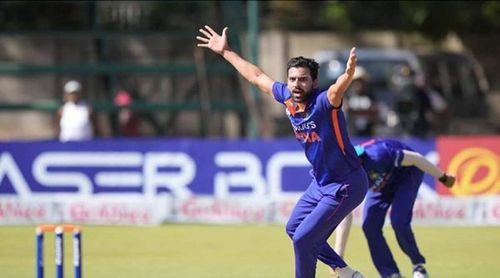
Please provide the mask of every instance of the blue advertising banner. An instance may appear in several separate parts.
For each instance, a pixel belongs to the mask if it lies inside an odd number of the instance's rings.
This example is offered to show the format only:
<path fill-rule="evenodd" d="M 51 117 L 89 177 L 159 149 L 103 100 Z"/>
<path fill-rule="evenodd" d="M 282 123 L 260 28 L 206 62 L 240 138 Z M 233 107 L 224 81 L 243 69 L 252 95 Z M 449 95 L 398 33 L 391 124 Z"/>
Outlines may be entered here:
<path fill-rule="evenodd" d="M 30 141 L 0 142 L 0 224 L 23 224 L 63 222 L 70 223 L 95 224 L 148 225 L 166 222 L 199 223 L 282 223 L 286 221 L 297 199 L 310 183 L 310 166 L 299 144 L 293 139 L 228 140 L 224 139 L 142 139 L 104 139 L 85 142 Z M 499 225 L 500 198 L 482 196 L 467 199 L 440 195 L 436 188 L 435 180 L 429 175 L 425 175 L 414 210 L 415 223 L 436 224 L 490 224 Z M 436 165 L 440 161 L 440 154 L 436 150 L 435 140 L 401 139 Z M 359 223 L 361 216 L 361 205 L 354 212 L 354 221 Z M 353 138 L 353 144 L 362 143 L 370 138 Z"/>
<path fill-rule="evenodd" d="M 299 144 L 293 139 L 228 140 L 224 139 L 141 139 L 102 139 L 85 142 L 31 141 L 0 142 L 0 225 L 9 225 L 43 223 L 61 223 L 139 225 L 154 225 L 166 222 L 199 223 L 282 223 L 286 222 L 298 198 L 310 183 L 310 166 Z M 426 175 L 414 208 L 414 224 L 447 225 L 500 225 L 500 198 L 492 195 L 462 198 L 440 195 L 436 189 L 437 185 L 431 175 Z M 403 139 L 399 138 L 435 164 L 441 163 L 444 153 L 437 153 L 435 140 Z M 471 138 L 462 138 L 469 149 L 477 150 L 478 140 Z M 353 211 L 355 223 L 360 224 L 362 204 Z M 353 138 L 352 142 L 357 145 L 371 138 Z M 470 168 L 462 168 L 467 178 L 472 177 Z M 478 176 L 474 178 L 479 180 L 484 169 L 478 166 Z M 496 161 L 484 159 L 467 166 L 477 166 L 480 161 Z M 492 177 L 496 165 L 490 164 L 492 171 Z"/>
<path fill-rule="evenodd" d="M 103 139 L 94 141 L 61 143 L 56 141 L 41 141 L 7 142 L 0 143 L 0 195 L 65 194 L 69 195 L 76 194 L 92 195 L 117 194 L 125 195 L 129 194 L 158 195 L 169 193 L 176 197 L 183 197 L 193 195 L 205 195 L 221 197 L 232 195 L 270 195 L 291 192 L 302 192 L 310 183 L 309 165 L 298 143 L 293 139 L 253 140 L 155 139 Z M 435 150 L 434 140 L 407 140 L 407 143 L 423 154 L 432 157 Z M 427 176 L 426 183 L 434 187 L 434 180 Z M 353 144 L 362 142 L 364 138 L 354 138 Z"/>

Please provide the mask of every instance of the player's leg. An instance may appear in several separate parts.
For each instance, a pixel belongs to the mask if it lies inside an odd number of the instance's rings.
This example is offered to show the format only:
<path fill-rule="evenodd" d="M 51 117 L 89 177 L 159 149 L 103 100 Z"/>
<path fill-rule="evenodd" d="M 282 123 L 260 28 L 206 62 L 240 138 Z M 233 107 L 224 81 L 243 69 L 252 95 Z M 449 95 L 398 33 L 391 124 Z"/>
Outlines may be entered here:
<path fill-rule="evenodd" d="M 347 215 L 335 229 L 335 245 L 334 250 L 343 260 L 344 258 L 345 248 L 346 248 L 347 242 L 352 224 L 353 217 L 352 212 Z M 330 274 L 335 276 L 336 274 L 335 270 L 331 268 L 330 269 Z M 328 243 L 327 246 L 329 246 Z"/>
<path fill-rule="evenodd" d="M 352 202 L 352 208 L 348 214 L 342 217 L 340 223 L 335 225 L 334 230 L 338 230 L 341 229 L 340 233 L 342 238 L 341 242 L 336 242 L 341 249 L 339 254 L 338 249 L 333 249 L 326 241 L 318 258 L 324 263 L 331 266 L 333 270 L 337 265 L 332 265 L 332 261 L 328 257 L 333 253 L 343 259 L 344 250 L 352 221 L 352 212 L 363 200 L 367 192 L 368 182 L 365 171 L 360 167 L 359 171 L 353 173 L 349 176 L 345 178 L 349 179 L 343 182 L 346 184 L 350 184 L 350 186 L 342 187 L 331 197 L 342 198 L 349 198 L 349 202 Z M 331 195 L 327 186 L 321 190 L 325 196 Z M 327 232 L 331 235 L 333 230 Z"/>
<path fill-rule="evenodd" d="M 292 239 L 298 226 L 300 225 L 307 215 L 309 215 L 316 206 L 319 201 L 320 201 L 321 197 L 318 187 L 314 180 L 313 180 L 307 189 L 299 199 L 295 205 L 285 227 L 287 235 Z"/>
<path fill-rule="evenodd" d="M 295 254 L 296 258 L 296 277 L 314 277 L 316 269 L 316 263 L 318 259 L 333 268 L 338 268 L 342 271 L 350 271 L 354 273 L 353 269 L 347 268 L 346 264 L 327 243 L 327 240 L 330 236 L 335 228 L 345 216 L 360 204 L 363 199 L 367 189 L 367 181 L 365 172 L 361 170 L 354 172 L 347 177 L 345 183 L 341 184 L 332 184 L 318 188 L 322 196 L 320 201 L 311 213 L 307 215 L 297 228 L 293 236 Z"/>
<path fill-rule="evenodd" d="M 297 247 L 295 243 L 295 237 L 297 229 L 310 214 L 314 210 L 321 199 L 322 195 L 316 182 L 313 180 L 307 189 L 297 202 L 292 212 L 286 225 L 286 232 L 292 240 L 294 244 L 295 260 L 295 265 L 296 277 L 308 277 L 300 274 L 305 267 L 299 268 L 299 265 L 301 258 L 300 252 L 298 252 Z M 316 258 L 314 258 L 314 267 L 315 269 Z"/>
<path fill-rule="evenodd" d="M 337 254 L 344 259 L 344 255 L 350 231 L 352 225 L 353 217 L 352 213 L 349 213 L 336 228 L 335 231 L 336 236 L 334 249 Z"/>
<path fill-rule="evenodd" d="M 383 228 L 386 214 L 392 202 L 392 195 L 376 192 L 369 190 L 366 197 L 363 212 L 363 219 L 362 228 L 368 243 L 370 254 L 375 267 L 381 276 L 382 277 L 389 277 L 390 275 L 399 273 L 399 270 L 393 256 L 391 251 L 383 234 Z"/>
<path fill-rule="evenodd" d="M 414 266 L 423 264 L 425 263 L 425 259 L 419 251 L 411 225 L 414 204 L 417 197 L 418 191 L 423 178 L 423 173 L 419 170 L 413 167 L 408 168 L 408 178 L 403 183 L 399 185 L 392 204 L 391 217 L 391 224 L 395 232 L 397 241 L 404 253 L 408 255 L 411 261 Z"/>
<path fill-rule="evenodd" d="M 325 253 L 324 258 L 337 266 L 342 267 L 346 266 L 345 262 L 326 244 L 326 240 L 322 240 L 331 228 L 329 225 L 335 225 L 335 222 L 329 220 L 329 216 L 335 213 L 335 207 L 318 202 L 314 209 L 303 219 L 292 233 L 290 227 L 293 225 L 288 225 L 297 221 L 289 222 L 287 225 L 287 231 L 292 238 L 295 256 L 296 273 L 296 277 L 315 277 L 316 265 L 318 257 L 320 253 Z"/>
<path fill-rule="evenodd" d="M 311 272 L 312 265 L 310 259 L 318 259 L 332 268 L 342 277 L 347 277 L 341 274 L 342 272 L 349 273 L 351 278 L 355 271 L 348 267 L 344 260 L 339 256 L 327 242 L 333 230 L 339 223 L 356 205 L 351 204 L 346 200 L 342 200 L 333 207 L 331 203 L 332 200 L 325 196 L 315 209 L 303 222 L 298 228 L 294 238 L 294 245 L 296 248 L 296 253 L 300 262 L 300 268 L 304 270 L 299 277 L 313 277 L 314 272 Z"/>

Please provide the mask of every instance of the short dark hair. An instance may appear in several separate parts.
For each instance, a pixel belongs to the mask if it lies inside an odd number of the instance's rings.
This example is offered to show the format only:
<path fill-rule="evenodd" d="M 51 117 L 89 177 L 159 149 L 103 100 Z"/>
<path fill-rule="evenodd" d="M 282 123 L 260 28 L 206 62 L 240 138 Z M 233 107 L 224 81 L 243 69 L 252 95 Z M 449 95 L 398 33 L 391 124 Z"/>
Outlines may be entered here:
<path fill-rule="evenodd" d="M 319 65 L 315 60 L 310 58 L 306 58 L 302 56 L 297 56 L 299 57 L 294 57 L 289 60 L 287 64 L 287 73 L 290 68 L 295 67 L 304 67 L 309 69 L 312 79 L 314 80 L 318 78 Z"/>

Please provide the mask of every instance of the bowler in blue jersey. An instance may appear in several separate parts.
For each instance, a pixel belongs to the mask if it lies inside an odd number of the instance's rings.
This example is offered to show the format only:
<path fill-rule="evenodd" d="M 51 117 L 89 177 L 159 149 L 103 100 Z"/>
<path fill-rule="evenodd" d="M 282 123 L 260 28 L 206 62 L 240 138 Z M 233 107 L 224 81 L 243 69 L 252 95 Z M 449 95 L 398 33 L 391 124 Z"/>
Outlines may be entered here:
<path fill-rule="evenodd" d="M 374 139 L 365 142 L 355 147 L 357 153 L 362 160 L 362 164 L 368 175 L 369 181 L 369 188 L 363 209 L 363 219 L 362 228 L 368 244 L 372 260 L 381 278 L 403 278 L 384 237 L 382 230 L 387 212 L 391 207 L 390 214 L 391 224 L 394 230 L 397 241 L 401 249 L 410 259 L 413 265 L 413 278 L 429 278 L 428 272 L 424 266 L 426 260 L 418 248 L 414 234 L 411 227 L 412 215 L 419 188 L 422 182 L 424 173 L 428 173 L 440 181 L 447 187 L 452 187 L 455 182 L 455 177 L 448 175 L 420 154 L 416 152 L 409 146 L 399 141 L 387 139 Z M 353 215 L 348 215 L 338 228 L 336 232 L 336 251 L 344 250 L 351 221 Z"/>
<path fill-rule="evenodd" d="M 275 82 L 258 67 L 244 59 L 229 47 L 227 37 L 227 26 L 219 36 L 209 25 L 200 30 L 203 36 L 196 36 L 199 41 L 198 47 L 208 48 L 225 58 L 244 78 L 283 105 L 292 126 L 296 138 L 304 149 L 306 157 L 312 166 L 312 179 L 307 189 L 298 201 L 286 225 L 286 231 L 292 240 L 295 256 L 295 278 L 315 278 L 317 261 L 319 260 L 331 267 L 340 278 L 363 278 L 361 274 L 347 265 L 345 261 L 329 246 L 327 240 L 344 217 L 361 203 L 367 191 L 368 179 L 347 133 L 344 115 L 341 108 L 344 94 L 352 81 L 356 64 L 356 56 L 355 47 L 351 50 L 345 72 L 325 91 L 318 90 L 319 81 L 318 76 L 319 64 L 312 59 L 300 57 L 291 58 L 287 65 L 287 83 Z"/>

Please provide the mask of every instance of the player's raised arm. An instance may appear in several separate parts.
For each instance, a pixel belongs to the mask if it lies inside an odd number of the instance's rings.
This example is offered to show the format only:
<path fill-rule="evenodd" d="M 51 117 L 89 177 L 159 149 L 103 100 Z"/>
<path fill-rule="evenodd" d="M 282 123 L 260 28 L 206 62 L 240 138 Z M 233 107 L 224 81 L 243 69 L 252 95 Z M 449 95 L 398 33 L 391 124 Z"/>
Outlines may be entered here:
<path fill-rule="evenodd" d="M 346 69 L 344 73 L 337 79 L 335 83 L 328 88 L 327 96 L 329 101 L 332 106 L 338 108 L 342 103 L 342 99 L 345 92 L 351 83 L 352 81 L 355 70 L 357 59 L 355 46 L 350 50 L 350 54 L 346 65 Z"/>
<path fill-rule="evenodd" d="M 272 95 L 272 88 L 274 81 L 257 66 L 244 59 L 230 48 L 228 41 L 227 34 L 228 27 L 224 28 L 221 35 L 217 33 L 209 26 L 205 25 L 204 28 L 198 30 L 204 35 L 202 36 L 196 36 L 197 40 L 201 42 L 196 45 L 200 47 L 208 48 L 220 55 L 225 59 L 246 79 L 252 84 L 258 87 L 263 92 L 269 95 Z"/>

